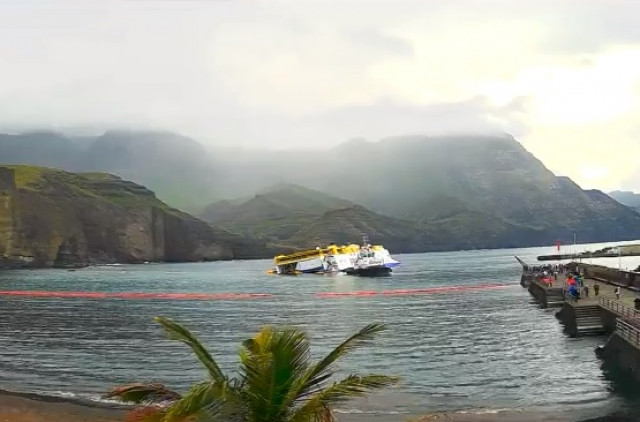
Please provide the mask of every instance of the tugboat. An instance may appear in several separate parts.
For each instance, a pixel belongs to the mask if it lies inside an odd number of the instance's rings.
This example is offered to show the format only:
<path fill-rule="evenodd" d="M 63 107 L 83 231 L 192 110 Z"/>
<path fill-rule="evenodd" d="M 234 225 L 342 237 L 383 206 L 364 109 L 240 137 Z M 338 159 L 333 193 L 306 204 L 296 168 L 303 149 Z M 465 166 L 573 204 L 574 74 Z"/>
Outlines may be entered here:
<path fill-rule="evenodd" d="M 372 277 L 389 275 L 392 271 L 392 269 L 400 265 L 400 262 L 392 258 L 388 250 L 380 245 L 371 245 L 367 237 L 363 236 L 363 245 L 360 249 L 358 256 L 352 268 L 345 269 L 346 274 Z"/>

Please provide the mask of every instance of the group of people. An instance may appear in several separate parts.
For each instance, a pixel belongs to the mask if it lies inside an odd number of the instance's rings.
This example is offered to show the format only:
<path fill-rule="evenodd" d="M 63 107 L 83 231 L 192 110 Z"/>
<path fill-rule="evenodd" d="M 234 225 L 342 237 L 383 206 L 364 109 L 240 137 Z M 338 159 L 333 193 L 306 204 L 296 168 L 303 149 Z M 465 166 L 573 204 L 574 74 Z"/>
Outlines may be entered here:
<path fill-rule="evenodd" d="M 576 301 L 582 298 L 587 299 L 590 297 L 590 287 L 585 281 L 583 276 L 578 272 L 572 270 L 570 266 L 559 263 L 557 264 L 549 264 L 532 266 L 523 265 L 524 271 L 542 283 L 547 284 L 550 288 L 558 279 L 562 275 L 566 276 L 563 286 L 563 291 L 569 296 L 571 300 Z M 594 296 L 599 296 L 600 292 L 600 286 L 596 280 L 592 287 Z M 621 292 L 621 288 L 616 286 L 614 292 L 617 300 L 620 300 Z"/>
<path fill-rule="evenodd" d="M 559 274 L 565 271 L 565 264 L 544 264 L 546 265 L 526 266 L 523 268 L 525 272 L 530 272 L 538 275 L 542 275 Z"/>
<path fill-rule="evenodd" d="M 569 294 L 572 300 L 578 300 L 583 297 L 588 300 L 590 291 L 588 284 L 585 283 L 583 278 L 580 274 L 569 272 L 567 275 L 563 288 L 564 291 Z M 599 296 L 600 290 L 600 286 L 596 281 L 593 287 L 594 296 Z M 620 286 L 616 286 L 614 292 L 616 300 L 620 300 L 621 291 Z"/>
<path fill-rule="evenodd" d="M 570 296 L 573 301 L 578 300 L 582 297 L 589 298 L 589 286 L 584 282 L 584 278 L 578 273 L 572 272 L 568 272 L 563 286 L 563 290 Z M 599 296 L 599 285 L 595 283 L 594 288 L 594 292 L 595 296 Z"/>
<path fill-rule="evenodd" d="M 532 274 L 537 279 L 544 284 L 549 284 L 547 285 L 552 286 L 554 281 L 557 281 L 559 275 L 565 272 L 566 268 L 564 264 L 545 264 L 547 265 L 529 266 L 524 267 L 525 272 Z"/>

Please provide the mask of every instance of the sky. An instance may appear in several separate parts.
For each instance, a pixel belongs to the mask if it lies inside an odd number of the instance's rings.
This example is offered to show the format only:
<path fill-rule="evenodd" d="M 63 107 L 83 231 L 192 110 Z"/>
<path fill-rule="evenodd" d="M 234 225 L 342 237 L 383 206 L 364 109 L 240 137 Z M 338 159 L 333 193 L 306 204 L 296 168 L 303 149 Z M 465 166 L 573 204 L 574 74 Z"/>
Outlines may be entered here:
<path fill-rule="evenodd" d="M 0 0 L 0 130 L 54 129 L 73 133 L 93 133 L 112 128 L 156 129 L 177 131 L 210 145 L 237 145 L 254 148 L 325 148 L 355 137 L 375 140 L 392 135 L 462 132 L 510 132 L 556 174 L 569 176 L 585 188 L 640 190 L 640 24 L 640 0 L 99 0 Z"/>

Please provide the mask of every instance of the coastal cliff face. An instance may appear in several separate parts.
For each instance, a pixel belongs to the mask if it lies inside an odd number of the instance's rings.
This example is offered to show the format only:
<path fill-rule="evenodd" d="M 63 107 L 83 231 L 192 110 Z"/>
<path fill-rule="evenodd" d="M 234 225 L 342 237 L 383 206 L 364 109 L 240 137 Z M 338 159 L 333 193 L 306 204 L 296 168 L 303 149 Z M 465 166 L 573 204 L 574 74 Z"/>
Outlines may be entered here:
<path fill-rule="evenodd" d="M 73 173 L 31 166 L 0 166 L 0 268 L 72 267 L 95 263 L 136 263 L 150 261 L 199 261 L 257 257 L 265 253 L 258 244 L 253 246 L 246 240 L 214 228 L 190 215 L 171 208 L 156 198 L 153 192 L 140 185 L 103 173 Z"/>

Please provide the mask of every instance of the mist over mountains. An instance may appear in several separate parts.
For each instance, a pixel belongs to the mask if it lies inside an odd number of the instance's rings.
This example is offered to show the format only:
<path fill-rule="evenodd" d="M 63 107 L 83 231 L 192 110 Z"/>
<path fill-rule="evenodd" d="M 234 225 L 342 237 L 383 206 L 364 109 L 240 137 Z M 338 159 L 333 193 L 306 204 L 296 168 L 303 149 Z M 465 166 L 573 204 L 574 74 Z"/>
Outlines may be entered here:
<path fill-rule="evenodd" d="M 636 211 L 640 211 L 640 194 L 635 193 L 630 191 L 613 191 L 608 194 L 617 201 L 623 204 L 636 210 Z"/>
<path fill-rule="evenodd" d="M 575 233 L 580 241 L 605 241 L 640 238 L 640 215 L 600 191 L 582 189 L 568 178 L 557 177 L 509 135 L 477 136 L 404 136 L 373 142 L 353 140 L 336 147 L 281 151 L 246 151 L 226 149 L 209 149 L 189 138 L 166 132 L 109 131 L 100 136 L 75 138 L 44 132 L 0 136 L 0 162 L 8 164 L 32 164 L 74 171 L 99 171 L 111 173 L 147 186 L 170 205 L 196 214 L 228 230 L 279 244 L 291 244 L 301 247 L 323 241 L 358 241 L 360 234 L 368 234 L 406 251 L 545 245 L 561 240 L 569 243 Z"/>

